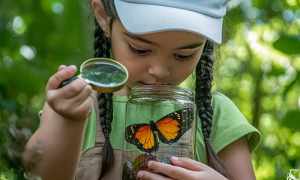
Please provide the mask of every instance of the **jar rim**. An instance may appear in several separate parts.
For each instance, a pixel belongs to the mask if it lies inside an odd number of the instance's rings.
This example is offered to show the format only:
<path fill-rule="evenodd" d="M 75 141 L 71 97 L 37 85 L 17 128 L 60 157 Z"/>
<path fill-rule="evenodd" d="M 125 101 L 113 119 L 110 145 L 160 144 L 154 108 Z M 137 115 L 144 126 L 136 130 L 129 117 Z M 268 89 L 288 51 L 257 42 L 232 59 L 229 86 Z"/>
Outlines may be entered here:
<path fill-rule="evenodd" d="M 173 85 L 139 85 L 131 88 L 131 93 L 130 91 L 131 96 L 150 95 L 169 95 L 171 94 L 177 96 L 188 97 L 193 99 L 194 97 L 194 92 L 189 89 L 180 87 Z"/>

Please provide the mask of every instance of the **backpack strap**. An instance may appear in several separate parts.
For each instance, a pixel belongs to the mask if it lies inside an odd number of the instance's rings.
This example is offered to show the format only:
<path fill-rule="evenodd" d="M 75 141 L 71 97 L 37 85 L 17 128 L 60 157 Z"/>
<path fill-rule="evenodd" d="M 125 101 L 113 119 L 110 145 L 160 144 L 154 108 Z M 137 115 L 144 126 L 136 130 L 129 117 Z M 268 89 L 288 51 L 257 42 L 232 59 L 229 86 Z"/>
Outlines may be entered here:
<path fill-rule="evenodd" d="M 76 171 L 75 180 L 98 180 L 98 176 L 100 175 L 102 158 L 102 150 L 104 143 L 105 139 L 102 130 L 101 125 L 99 119 L 99 110 L 98 105 L 97 94 L 93 93 L 91 96 L 93 100 L 94 109 L 96 116 L 96 129 L 95 146 L 86 150 L 85 151 L 81 153 L 79 162 Z"/>
<path fill-rule="evenodd" d="M 96 135 L 95 146 L 89 149 L 88 149 L 81 154 L 79 163 L 76 171 L 76 175 L 75 180 L 98 180 L 102 167 L 102 150 L 104 145 L 105 139 L 102 129 L 99 117 L 99 107 L 98 103 L 97 94 L 93 94 L 94 106 L 94 107 L 96 114 Z M 101 180 L 117 180 L 122 179 L 122 151 L 120 150 L 113 150 L 114 155 L 115 159 L 114 164 L 112 168 Z"/>

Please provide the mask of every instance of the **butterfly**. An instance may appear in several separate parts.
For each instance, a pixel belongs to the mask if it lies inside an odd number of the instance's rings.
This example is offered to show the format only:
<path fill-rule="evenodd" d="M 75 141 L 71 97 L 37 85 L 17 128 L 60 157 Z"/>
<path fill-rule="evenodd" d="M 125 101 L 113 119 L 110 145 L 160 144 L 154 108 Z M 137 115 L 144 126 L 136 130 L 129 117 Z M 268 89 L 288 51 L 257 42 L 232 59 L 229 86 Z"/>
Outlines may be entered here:
<path fill-rule="evenodd" d="M 171 144 L 177 141 L 191 126 L 193 119 L 193 112 L 192 108 L 185 108 L 171 113 L 156 121 L 156 122 L 152 121 L 148 124 L 146 123 L 129 125 L 125 131 L 125 137 L 127 142 L 136 145 L 136 147 L 142 151 L 150 153 L 158 149 L 158 137 L 161 142 L 167 144 Z"/>

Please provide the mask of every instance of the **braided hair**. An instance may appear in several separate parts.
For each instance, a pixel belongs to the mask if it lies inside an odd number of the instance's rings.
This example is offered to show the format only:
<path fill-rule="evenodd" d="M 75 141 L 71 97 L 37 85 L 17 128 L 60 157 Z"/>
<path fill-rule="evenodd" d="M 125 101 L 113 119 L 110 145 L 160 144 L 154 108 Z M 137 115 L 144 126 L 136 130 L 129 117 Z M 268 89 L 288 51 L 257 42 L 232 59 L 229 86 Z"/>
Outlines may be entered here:
<path fill-rule="evenodd" d="M 202 127 L 202 133 L 204 137 L 204 141 L 207 155 L 208 165 L 209 165 L 216 170 L 226 177 L 229 176 L 225 169 L 225 168 L 221 161 L 216 154 L 213 149 L 210 141 L 210 137 L 212 126 L 213 115 L 212 100 L 211 90 L 213 77 L 213 65 L 214 61 L 212 56 L 214 47 L 212 42 L 208 40 L 205 45 L 203 51 L 202 56 L 201 56 L 196 68 L 196 89 L 195 87 L 196 95 L 195 97 L 198 114 L 199 115 Z"/>
<path fill-rule="evenodd" d="M 111 125 L 113 117 L 112 94 L 113 93 L 98 93 L 97 97 L 98 101 L 99 114 L 99 118 L 105 140 L 104 145 L 102 151 L 102 166 L 101 173 L 99 176 L 99 180 L 111 169 L 114 159 L 113 151 L 112 146 L 110 140 Z M 96 20 L 95 21 L 95 28 L 94 39 L 95 37 L 94 46 L 95 53 L 94 56 L 97 57 L 105 57 L 110 58 L 111 43 L 110 39 L 105 36 L 103 31 L 100 27 Z"/>

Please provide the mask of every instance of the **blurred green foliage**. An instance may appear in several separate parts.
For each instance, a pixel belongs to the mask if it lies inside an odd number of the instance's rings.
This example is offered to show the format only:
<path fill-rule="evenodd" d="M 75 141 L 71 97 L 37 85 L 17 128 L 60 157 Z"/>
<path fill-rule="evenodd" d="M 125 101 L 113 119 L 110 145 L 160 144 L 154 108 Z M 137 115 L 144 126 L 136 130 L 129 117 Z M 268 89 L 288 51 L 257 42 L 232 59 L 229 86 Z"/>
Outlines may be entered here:
<path fill-rule="evenodd" d="M 223 92 L 235 102 L 251 123 L 263 133 L 263 141 L 260 147 L 253 153 L 253 162 L 258 180 L 285 179 L 289 169 L 300 168 L 300 48 L 300 0 L 260 0 L 244 1 L 237 7 L 238 0 L 231 0 L 231 9 L 225 21 L 224 33 L 225 41 L 218 49 L 216 53 L 217 57 L 214 88 Z M 45 85 L 47 80 L 60 64 L 78 64 L 92 55 L 93 17 L 90 13 L 88 1 L 72 0 L 45 0 L 41 1 L 25 0 L 0 0 L 0 180 L 13 179 L 24 179 L 22 166 L 20 164 L 20 155 L 26 141 L 39 124 L 38 113 L 43 106 Z M 192 85 L 192 81 L 186 81 L 185 85 Z"/>
<path fill-rule="evenodd" d="M 91 55 L 91 44 L 92 33 L 90 29 L 92 25 L 91 21 L 92 17 L 89 13 L 89 8 L 88 1 L 60 0 L 46 0 L 42 1 L 26 0 L 17 0 L 15 1 L 3 0 L 0 3 L 0 179 L 23 179 L 22 170 L 20 163 L 20 153 L 23 150 L 24 144 L 33 131 L 39 125 L 38 112 L 43 107 L 45 85 L 49 77 L 57 68 L 59 64 L 74 64 L 79 65 L 81 61 Z"/>

